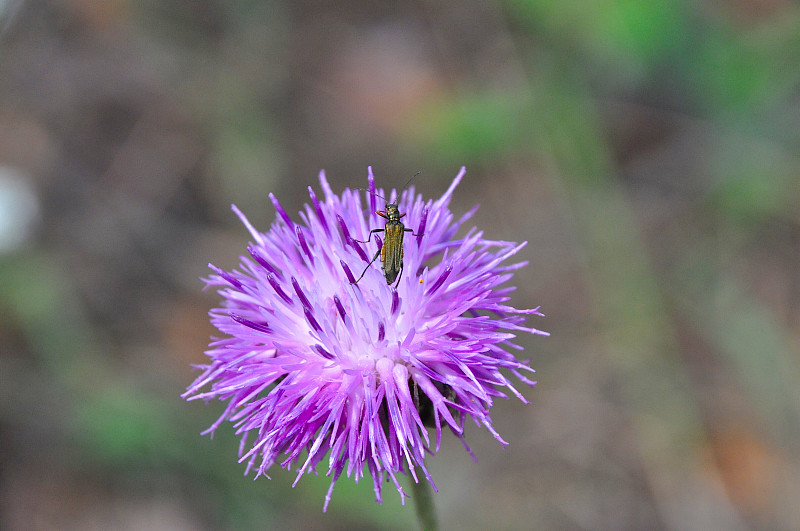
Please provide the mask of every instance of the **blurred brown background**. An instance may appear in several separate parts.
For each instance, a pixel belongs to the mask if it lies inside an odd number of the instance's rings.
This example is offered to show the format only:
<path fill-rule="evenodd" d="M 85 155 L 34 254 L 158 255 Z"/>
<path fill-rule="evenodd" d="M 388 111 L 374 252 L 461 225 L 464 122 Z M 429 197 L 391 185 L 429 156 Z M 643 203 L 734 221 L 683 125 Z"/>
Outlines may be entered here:
<path fill-rule="evenodd" d="M 272 480 L 243 478 L 230 425 L 223 425 L 214 440 L 198 435 L 222 412 L 222 404 L 185 403 L 179 399 L 212 333 L 206 314 L 219 298 L 201 290 L 208 262 L 231 269 L 249 237 L 229 208 L 235 202 L 262 231 L 275 219 L 267 194 L 274 191 L 288 212 L 297 213 L 323 167 L 335 191 L 365 184 L 367 165 L 373 165 L 380 186 L 399 187 L 419 169 L 415 187 L 429 198 L 441 194 L 462 164 L 469 170 L 451 205 L 456 214 L 481 203 L 475 222 L 490 238 L 529 241 L 521 256 L 531 263 L 514 277 L 516 306 L 541 306 L 547 317 L 531 323 L 553 337 L 522 339 L 540 383 L 524 392 L 534 405 L 500 400 L 493 409 L 497 430 L 512 444 L 503 450 L 485 429 L 467 428 L 477 465 L 451 437 L 428 463 L 440 490 L 436 498 L 443 529 L 800 529 L 800 84 L 800 6 L 787 0 L 671 0 L 379 2 L 0 0 L 0 529 L 407 529 L 416 526 L 413 511 L 387 486 L 382 506 L 374 502 L 370 481 L 339 480 L 327 515 L 321 511 L 328 478 L 307 476 L 292 490 L 293 473 L 273 468 Z"/>

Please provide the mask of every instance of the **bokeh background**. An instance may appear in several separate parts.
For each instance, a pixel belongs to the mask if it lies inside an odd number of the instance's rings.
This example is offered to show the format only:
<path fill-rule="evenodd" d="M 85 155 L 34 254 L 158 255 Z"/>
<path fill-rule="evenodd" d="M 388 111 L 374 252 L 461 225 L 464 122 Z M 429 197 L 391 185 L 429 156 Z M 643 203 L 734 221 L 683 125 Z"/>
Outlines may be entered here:
<path fill-rule="evenodd" d="M 501 400 L 493 408 L 496 428 L 511 444 L 504 449 L 483 429 L 467 427 L 477 464 L 452 437 L 428 463 L 440 491 L 435 497 L 443 529 L 800 529 L 800 77 L 800 5 L 788 0 L 561 0 L 371 2 L 130 0 L 0 0 L 0 528 L 8 530 L 414 529 L 413 501 L 402 507 L 392 488 L 375 504 L 370 482 L 338 481 L 328 513 L 321 513 L 328 477 L 307 476 L 292 490 L 293 473 L 274 468 L 271 480 L 244 478 L 231 428 L 224 424 L 213 440 L 199 435 L 223 410 L 222 403 L 183 402 L 178 396 L 193 379 L 212 330 L 205 315 L 219 297 L 201 289 L 209 260 L 226 269 L 235 266 L 249 236 L 229 207 L 234 202 L 264 231 L 276 216 L 266 194 L 274 192 L 290 214 L 299 210 L 323 167 L 335 191 L 364 185 L 369 164 L 384 187 L 401 187 L 417 170 L 416 188 L 430 198 L 440 195 L 463 164 L 468 172 L 451 205 L 456 213 L 481 203 L 475 222 L 492 238 L 530 242 L 521 255 L 531 263 L 514 277 L 516 306 L 541 306 L 547 317 L 530 324 L 553 333 L 550 338 L 521 338 L 540 382 L 524 392 L 533 405 Z"/>

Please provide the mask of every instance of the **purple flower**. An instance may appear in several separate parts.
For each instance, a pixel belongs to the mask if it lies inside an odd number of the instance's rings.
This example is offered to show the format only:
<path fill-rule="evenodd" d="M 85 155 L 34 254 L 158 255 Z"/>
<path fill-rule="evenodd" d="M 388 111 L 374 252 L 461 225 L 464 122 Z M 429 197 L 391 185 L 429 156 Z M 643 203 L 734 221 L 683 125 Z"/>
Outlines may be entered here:
<path fill-rule="evenodd" d="M 344 471 L 358 481 L 367 465 L 378 501 L 386 474 L 405 498 L 396 474 L 408 472 L 419 482 L 417 468 L 432 483 L 424 462 L 425 454 L 438 451 L 444 427 L 462 440 L 466 417 L 487 428 L 501 444 L 507 444 L 493 428 L 489 413 L 494 397 L 505 397 L 504 388 L 526 402 L 504 373 L 533 385 L 520 371 L 533 371 L 526 362 L 517 360 L 506 348 L 519 349 L 512 341 L 517 332 L 547 335 L 539 330 L 522 326 L 526 314 L 543 315 L 536 309 L 519 310 L 507 304 L 512 287 L 501 287 L 525 262 L 504 264 L 526 245 L 486 239 L 474 228 L 458 239 L 457 231 L 478 207 L 456 220 L 448 208 L 451 195 L 466 171 L 462 169 L 442 198 L 426 202 L 411 189 L 402 193 L 397 205 L 412 232 L 405 232 L 403 274 L 396 289 L 387 284 L 377 260 L 357 284 L 352 284 L 372 258 L 381 242 L 357 243 L 387 222 L 373 212 L 382 207 L 378 195 L 395 202 L 396 193 L 375 189 L 374 176 L 369 168 L 368 215 L 356 190 L 335 196 L 321 171 L 322 201 L 309 186 L 310 202 L 295 223 L 271 194 L 278 216 L 267 233 L 259 233 L 236 207 L 232 207 L 254 238 L 238 269 L 228 273 L 210 264 L 214 273 L 206 281 L 209 286 L 218 286 L 225 305 L 210 311 L 211 321 L 225 336 L 210 343 L 210 364 L 201 366 L 204 372 L 182 395 L 190 400 L 218 398 L 228 403 L 223 415 L 204 433 L 211 433 L 225 420 L 231 421 L 241 437 L 240 460 L 259 477 L 280 459 L 282 468 L 298 466 L 296 483 L 305 472 L 313 472 L 326 455 L 331 484 L 324 504 L 327 509 L 334 485 Z M 434 451 L 427 426 L 436 432 Z"/>

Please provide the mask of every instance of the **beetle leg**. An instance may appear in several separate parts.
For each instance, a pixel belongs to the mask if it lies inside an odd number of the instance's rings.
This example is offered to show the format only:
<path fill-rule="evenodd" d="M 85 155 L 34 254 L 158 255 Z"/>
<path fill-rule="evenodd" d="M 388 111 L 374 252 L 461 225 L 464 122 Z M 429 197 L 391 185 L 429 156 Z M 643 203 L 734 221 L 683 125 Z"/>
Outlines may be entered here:
<path fill-rule="evenodd" d="M 386 229 L 374 229 L 370 231 L 368 238 L 368 240 L 364 241 L 358 240 L 354 238 L 354 241 L 361 243 L 368 243 L 371 239 L 373 233 L 380 232 L 382 232 Z"/>
<path fill-rule="evenodd" d="M 376 253 L 373 258 L 365 268 L 360 276 L 353 284 L 357 284 L 361 279 L 369 268 L 371 266 L 381 253 L 381 249 L 379 249 Z M 401 271 L 402 273 L 402 268 Z"/>

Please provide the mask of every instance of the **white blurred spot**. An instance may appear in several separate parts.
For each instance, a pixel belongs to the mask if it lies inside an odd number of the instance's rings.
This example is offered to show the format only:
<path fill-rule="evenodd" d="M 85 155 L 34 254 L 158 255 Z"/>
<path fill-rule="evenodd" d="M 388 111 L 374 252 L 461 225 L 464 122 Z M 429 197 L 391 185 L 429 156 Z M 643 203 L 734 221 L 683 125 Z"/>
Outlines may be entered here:
<path fill-rule="evenodd" d="M 39 220 L 40 208 L 38 198 L 32 185 L 18 170 L 4 166 L 0 166 L 0 254 L 10 253 L 22 246 L 32 235 Z"/>

